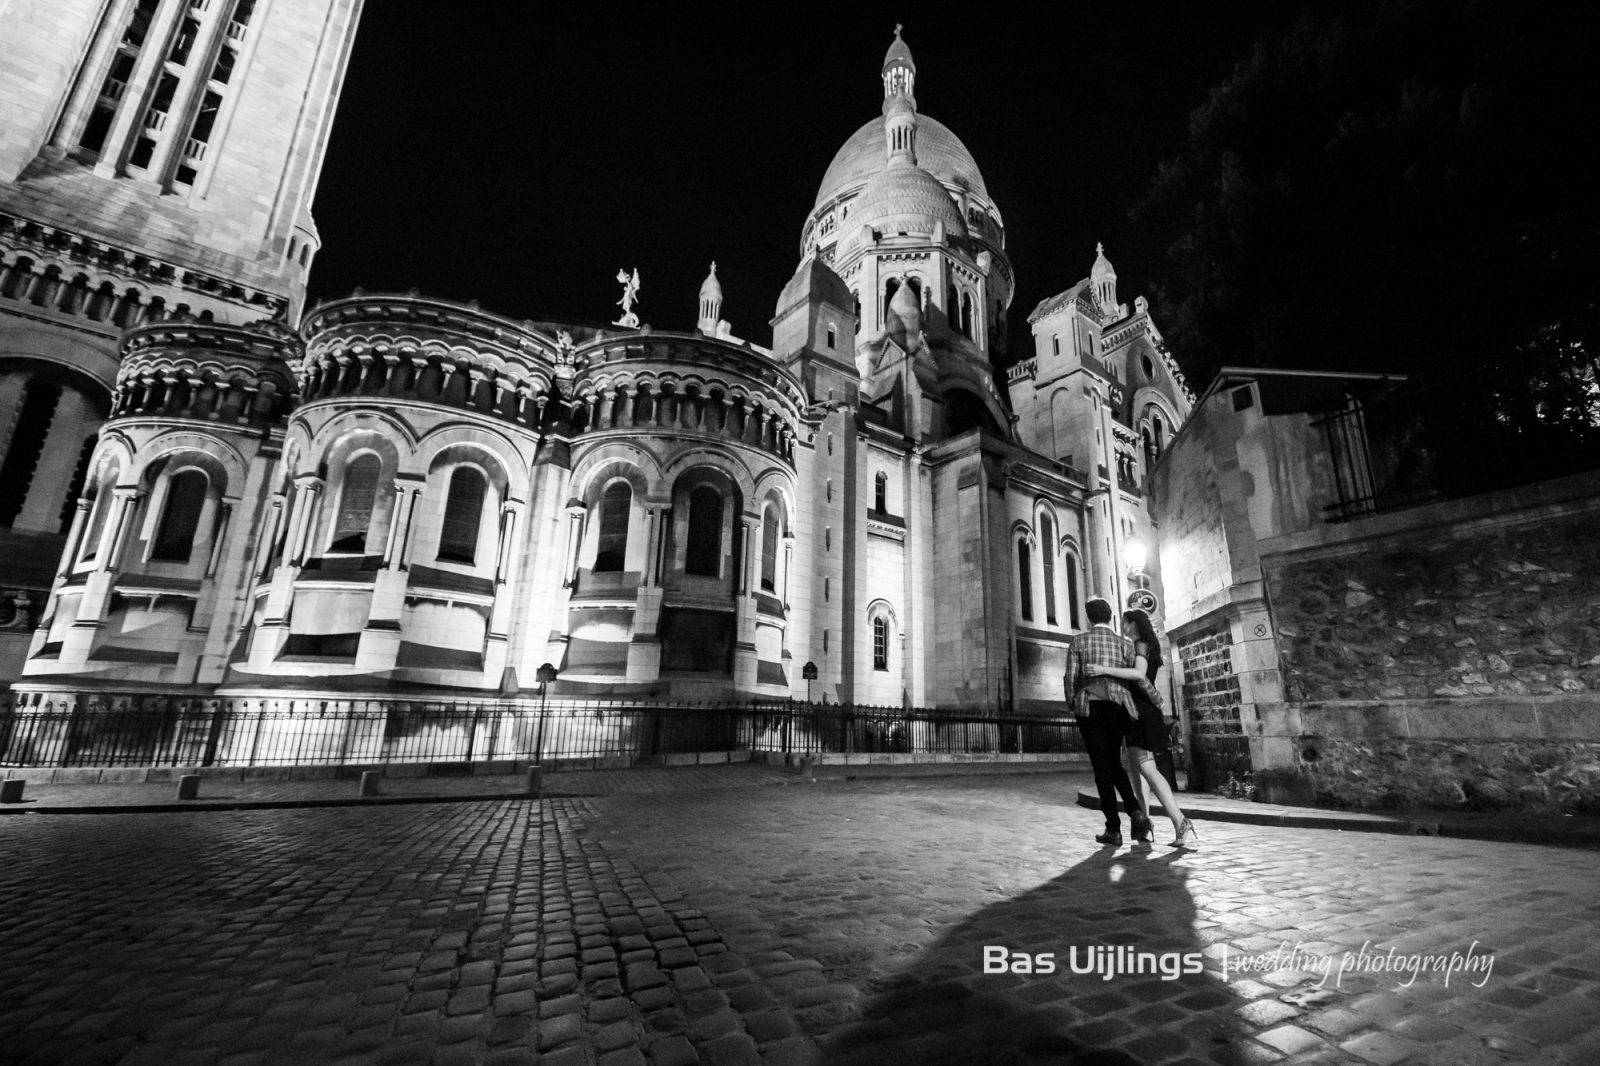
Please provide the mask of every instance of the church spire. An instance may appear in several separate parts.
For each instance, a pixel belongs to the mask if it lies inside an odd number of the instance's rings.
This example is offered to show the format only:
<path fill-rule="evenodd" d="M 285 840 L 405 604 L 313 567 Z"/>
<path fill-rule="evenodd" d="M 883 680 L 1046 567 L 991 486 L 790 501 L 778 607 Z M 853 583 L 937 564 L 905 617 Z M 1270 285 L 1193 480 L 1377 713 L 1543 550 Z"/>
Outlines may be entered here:
<path fill-rule="evenodd" d="M 1103 244 L 1097 241 L 1097 256 L 1090 273 L 1091 288 L 1097 303 L 1103 312 L 1109 314 L 1114 313 L 1118 307 L 1116 289 L 1117 276 L 1111 264 L 1104 254 Z"/>
<path fill-rule="evenodd" d="M 897 23 L 895 27 L 895 38 L 886 54 L 882 70 L 886 100 L 901 94 L 914 103 L 913 91 L 916 68 L 909 49 L 901 37 L 903 26 Z"/>
<path fill-rule="evenodd" d="M 716 336 L 723 298 L 723 292 L 716 274 L 715 261 L 711 262 L 709 275 L 702 284 L 699 295 L 699 315 L 698 330 L 707 336 Z"/>
<path fill-rule="evenodd" d="M 895 38 L 886 55 L 882 72 L 885 94 L 883 109 L 887 155 L 889 165 L 917 165 L 915 146 L 917 122 L 916 106 L 913 90 L 916 68 L 909 49 L 900 36 L 903 27 L 898 23 L 895 28 Z"/>

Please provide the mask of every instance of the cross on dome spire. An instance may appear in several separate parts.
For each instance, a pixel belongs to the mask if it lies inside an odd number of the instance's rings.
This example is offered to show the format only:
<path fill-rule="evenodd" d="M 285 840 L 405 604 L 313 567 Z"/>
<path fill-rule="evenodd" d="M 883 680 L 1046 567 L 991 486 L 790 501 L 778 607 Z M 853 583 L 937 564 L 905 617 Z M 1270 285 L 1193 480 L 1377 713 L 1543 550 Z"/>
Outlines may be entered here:
<path fill-rule="evenodd" d="M 886 54 L 882 69 L 886 100 L 899 95 L 912 99 L 916 67 L 910 51 L 901 36 L 903 26 L 897 22 L 895 29 L 895 37 Z"/>
<path fill-rule="evenodd" d="M 882 74 L 885 94 L 883 110 L 888 161 L 890 165 L 916 165 L 915 140 L 917 123 L 916 106 L 913 94 L 915 66 L 909 50 L 900 35 L 902 26 L 896 23 L 895 38 L 886 55 Z"/>

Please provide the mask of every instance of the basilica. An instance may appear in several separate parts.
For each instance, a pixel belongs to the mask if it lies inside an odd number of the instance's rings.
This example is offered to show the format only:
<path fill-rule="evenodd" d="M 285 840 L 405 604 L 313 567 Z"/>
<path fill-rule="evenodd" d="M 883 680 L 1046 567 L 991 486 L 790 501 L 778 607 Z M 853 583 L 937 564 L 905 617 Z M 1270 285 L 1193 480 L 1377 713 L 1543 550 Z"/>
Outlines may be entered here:
<path fill-rule="evenodd" d="M 1146 501 L 1147 475 L 1194 403 L 1143 298 L 1123 303 L 1105 251 L 1084 249 L 1087 275 L 1028 311 L 1032 350 L 1005 350 L 1015 290 L 1003 213 L 957 134 L 921 110 L 918 68 L 898 28 L 875 82 L 862 70 L 862 124 L 826 163 L 813 209 L 798 223 L 797 267 L 774 301 L 770 339 L 739 339 L 721 318 L 722 282 L 711 265 L 697 303 L 654 329 L 628 307 L 639 277 L 626 274 L 618 322 L 538 321 L 413 293 L 357 294 L 303 310 L 307 273 L 320 242 L 310 208 L 360 0 L 63 0 L 58 5 L 0 7 L 0 549 L 0 582 L 16 606 L 6 676 L 22 703 L 80 691 L 397 701 L 449 694 L 520 695 L 553 667 L 556 692 L 598 698 L 779 699 L 1004 713 L 1059 713 L 1067 644 L 1091 595 L 1162 609 Z"/>

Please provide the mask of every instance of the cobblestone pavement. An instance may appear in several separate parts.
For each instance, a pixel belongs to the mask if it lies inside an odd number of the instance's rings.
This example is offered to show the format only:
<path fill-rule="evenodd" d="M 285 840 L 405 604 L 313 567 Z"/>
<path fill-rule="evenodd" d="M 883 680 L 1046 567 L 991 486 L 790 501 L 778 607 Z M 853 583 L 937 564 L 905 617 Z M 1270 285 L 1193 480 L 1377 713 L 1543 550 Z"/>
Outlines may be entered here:
<path fill-rule="evenodd" d="M 1512 844 L 1206 823 L 1198 852 L 1093 845 L 1098 819 L 1055 780 L 1002 777 L 887 781 L 417 806 L 0 819 L 0 1060 L 32 1063 L 359 1062 L 676 1064 L 1117 1062 L 1590 1063 L 1600 1060 L 1600 915 L 1593 853 Z M 983 973 L 985 945 L 1034 954 L 1117 947 L 1202 954 L 1205 972 L 1177 977 Z M 1346 951 L 1378 956 L 1467 952 L 1493 969 L 1443 980 L 1439 974 L 1337 972 Z M 1284 965 L 1223 975 L 1223 958 L 1259 957 L 1287 942 L 1301 953 Z"/>

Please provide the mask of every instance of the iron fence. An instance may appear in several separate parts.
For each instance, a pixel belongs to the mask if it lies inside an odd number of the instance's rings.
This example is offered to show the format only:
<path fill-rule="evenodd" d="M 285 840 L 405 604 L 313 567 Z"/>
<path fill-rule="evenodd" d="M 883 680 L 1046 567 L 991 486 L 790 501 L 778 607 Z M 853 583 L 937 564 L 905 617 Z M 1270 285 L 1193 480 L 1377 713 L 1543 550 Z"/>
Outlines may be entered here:
<path fill-rule="evenodd" d="M 790 702 L 670 703 L 519 699 L 432 701 L 252 697 L 229 699 L 94 693 L 36 693 L 0 707 L 0 765 L 18 767 L 323 766 L 419 763 L 468 766 L 485 761 L 637 761 L 676 754 L 728 752 L 787 754 L 1039 754 L 1083 750 L 1072 718 L 997 717 L 940 710 Z"/>
<path fill-rule="evenodd" d="M 1325 509 L 1329 520 L 1339 521 L 1441 498 L 1458 497 L 1600 467 L 1600 371 L 1586 360 L 1536 373 L 1524 367 L 1508 367 L 1442 380 L 1421 380 L 1349 400 L 1341 410 L 1320 419 L 1333 463 L 1338 501 Z"/>

